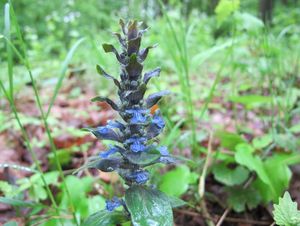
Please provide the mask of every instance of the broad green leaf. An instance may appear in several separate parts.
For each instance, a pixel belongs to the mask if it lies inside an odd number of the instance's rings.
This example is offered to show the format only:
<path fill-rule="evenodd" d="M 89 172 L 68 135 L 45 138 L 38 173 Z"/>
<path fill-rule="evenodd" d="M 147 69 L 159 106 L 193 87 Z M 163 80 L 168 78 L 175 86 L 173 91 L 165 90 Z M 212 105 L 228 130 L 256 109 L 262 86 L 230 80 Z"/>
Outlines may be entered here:
<path fill-rule="evenodd" d="M 126 191 L 125 198 L 125 202 L 128 209 L 131 215 L 131 219 L 134 226 L 173 226 L 173 215 L 171 206 L 169 200 L 166 195 L 157 190 L 152 189 L 144 186 L 132 186 Z"/>
<path fill-rule="evenodd" d="M 232 151 L 234 151 L 236 146 L 237 145 L 241 143 L 245 143 L 246 142 L 240 135 L 233 133 L 232 133 L 225 131 L 217 131 L 216 133 L 216 137 L 220 138 L 221 146 L 228 149 Z"/>
<path fill-rule="evenodd" d="M 5 181 L 1 181 L 0 179 L 0 192 L 4 194 L 4 196 L 6 196 L 7 198 L 7 196 L 11 197 L 16 195 L 18 192 L 13 185 L 12 185 Z"/>
<path fill-rule="evenodd" d="M 269 104 L 272 102 L 272 97 L 268 96 L 250 95 L 246 95 L 248 96 L 232 96 L 230 99 L 230 101 L 237 103 L 243 104 L 248 109 L 252 109 L 256 107 L 258 107 L 262 105 Z"/>
<path fill-rule="evenodd" d="M 274 219 L 277 225 L 282 226 L 299 226 L 300 224 L 300 212 L 297 208 L 297 203 L 292 201 L 290 194 L 287 192 L 285 192 L 283 198 L 279 198 L 279 202 L 278 204 L 274 204 L 274 208 L 273 212 L 274 216 Z"/>
<path fill-rule="evenodd" d="M 249 169 L 256 172 L 261 179 L 267 184 L 271 183 L 270 182 L 268 176 L 265 171 L 264 168 L 262 160 L 257 156 L 254 156 L 252 152 L 253 148 L 249 145 L 245 144 L 241 144 L 236 147 L 236 149 L 235 158 L 236 162 L 242 165 L 247 167 Z"/>
<path fill-rule="evenodd" d="M 124 213 L 119 211 L 116 211 L 110 212 L 106 210 L 102 210 L 100 211 L 95 213 L 89 216 L 84 222 L 81 226 L 114 226 L 121 223 L 126 222 L 127 219 Z"/>
<path fill-rule="evenodd" d="M 254 138 L 254 140 L 252 142 L 254 148 L 256 149 L 260 149 L 264 148 L 269 145 L 272 141 L 273 140 L 271 135 L 267 134 L 269 135 L 265 135 L 261 137 Z"/>
<path fill-rule="evenodd" d="M 105 208 L 105 200 L 102 196 L 96 195 L 98 196 L 94 196 L 88 199 L 88 202 L 89 214 L 92 214 L 100 210 Z"/>
<path fill-rule="evenodd" d="M 57 152 L 57 157 L 61 165 L 65 165 L 69 163 L 71 160 L 71 154 L 70 150 L 66 149 L 62 149 L 58 151 Z M 56 167 L 56 162 L 54 152 L 53 154 L 52 152 L 48 154 L 49 164 L 50 162 L 51 167 L 55 169 Z"/>
<path fill-rule="evenodd" d="M 248 207 L 248 209 L 252 209 L 254 208 L 261 202 L 261 198 L 259 194 L 255 189 L 251 188 L 244 189 L 242 188 L 238 188 L 232 187 L 234 188 L 227 188 L 228 196 L 228 203 L 236 212 L 240 212 L 245 211 L 246 207 Z"/>
<path fill-rule="evenodd" d="M 43 200 L 47 199 L 47 193 L 44 187 L 40 185 L 36 184 L 33 184 L 32 189 L 31 191 L 30 189 L 30 197 L 36 201 Z"/>
<path fill-rule="evenodd" d="M 240 1 L 238 0 L 220 0 L 216 8 L 215 9 L 215 14 L 216 12 L 218 22 L 221 23 L 229 16 L 234 12 L 239 9 Z"/>
<path fill-rule="evenodd" d="M 187 204 L 186 202 L 176 197 L 172 196 L 167 196 L 167 197 L 172 208 L 176 208 Z"/>
<path fill-rule="evenodd" d="M 266 161 L 262 161 L 262 159 L 252 153 L 250 145 L 242 144 L 237 146 L 237 150 L 235 156 L 236 162 L 240 164 L 257 173 L 258 178 L 255 182 L 256 188 L 260 191 L 264 201 L 266 202 L 277 199 L 288 186 L 291 178 L 291 173 L 286 161 L 284 160 L 288 157 L 284 156 L 280 156 L 276 155 L 272 157 L 269 157 Z"/>
<path fill-rule="evenodd" d="M 66 186 L 67 186 L 70 193 L 71 200 L 69 199 L 63 184 L 61 185 L 62 187 L 62 196 L 60 206 L 62 208 L 67 208 L 70 206 L 71 202 L 75 205 L 76 209 L 76 211 L 81 214 L 80 215 L 84 217 L 88 216 L 89 212 L 89 204 L 87 196 L 87 194 L 92 188 L 93 178 L 89 177 L 78 178 L 74 176 L 67 176 L 65 179 Z"/>
<path fill-rule="evenodd" d="M 226 184 L 224 185 L 230 186 L 239 185 L 245 182 L 249 176 L 249 172 L 245 167 L 241 166 L 237 166 L 236 168 L 232 169 L 228 168 L 224 162 L 213 167 L 213 172 L 215 179 L 221 183 Z"/>
<path fill-rule="evenodd" d="M 159 185 L 159 189 L 169 195 L 173 196 L 178 197 L 185 193 L 187 190 L 192 178 L 190 177 L 194 177 L 190 170 L 187 166 L 183 165 L 181 165 L 163 175 L 161 178 Z"/>
<path fill-rule="evenodd" d="M 292 173 L 288 166 L 283 162 L 281 158 L 277 158 L 277 156 L 275 156 L 268 159 L 264 162 L 264 168 L 269 178 L 270 182 L 274 188 L 275 190 L 275 194 L 271 197 L 272 199 L 270 200 L 277 200 L 277 199 L 283 192 L 285 190 L 289 187 L 289 185 L 292 175 Z"/>

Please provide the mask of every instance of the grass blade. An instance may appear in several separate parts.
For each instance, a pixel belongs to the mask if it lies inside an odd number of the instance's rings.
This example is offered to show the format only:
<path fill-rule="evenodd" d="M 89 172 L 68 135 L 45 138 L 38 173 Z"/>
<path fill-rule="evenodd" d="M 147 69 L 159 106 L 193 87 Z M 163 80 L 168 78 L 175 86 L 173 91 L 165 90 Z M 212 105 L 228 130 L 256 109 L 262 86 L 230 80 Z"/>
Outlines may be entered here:
<path fill-rule="evenodd" d="M 10 98 L 13 98 L 13 62 L 11 46 L 10 45 L 6 43 L 6 48 L 7 58 L 8 68 L 9 86 L 9 92 Z M 4 32 L 4 36 L 7 40 L 11 41 L 10 28 L 10 7 L 9 3 L 6 3 L 4 7 L 4 25 L 5 27 Z"/>

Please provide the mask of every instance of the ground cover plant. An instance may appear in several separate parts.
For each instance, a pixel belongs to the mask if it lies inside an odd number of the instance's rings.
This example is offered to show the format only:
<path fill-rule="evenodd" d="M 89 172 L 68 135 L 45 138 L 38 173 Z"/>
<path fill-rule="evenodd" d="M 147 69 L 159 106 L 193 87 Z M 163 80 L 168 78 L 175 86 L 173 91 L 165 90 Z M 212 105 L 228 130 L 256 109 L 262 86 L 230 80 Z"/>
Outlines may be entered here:
<path fill-rule="evenodd" d="M 299 225 L 299 145 L 299 114 L 300 82 L 299 71 L 299 1 L 218 0 L 220 1 L 94 1 L 63 1 L 21 0 L 1 2 L 0 23 L 0 181 L 0 223 L 6 225 L 151 225 L 162 221 L 167 225 Z M 121 34 L 110 32 L 120 30 L 118 18 L 125 18 L 121 24 Z M 159 214 L 155 214 L 154 206 L 158 206 Z"/>

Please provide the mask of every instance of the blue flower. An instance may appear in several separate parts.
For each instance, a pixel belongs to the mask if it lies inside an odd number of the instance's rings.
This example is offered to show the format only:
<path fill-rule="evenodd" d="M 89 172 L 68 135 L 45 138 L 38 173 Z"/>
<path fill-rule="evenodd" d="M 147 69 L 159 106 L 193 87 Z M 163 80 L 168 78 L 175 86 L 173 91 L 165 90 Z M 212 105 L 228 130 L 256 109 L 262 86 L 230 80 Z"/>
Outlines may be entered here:
<path fill-rule="evenodd" d="M 154 114 L 153 118 L 152 123 L 158 127 L 160 129 L 164 128 L 165 124 L 164 120 L 163 119 L 160 115 L 160 112 L 158 111 Z"/>
<path fill-rule="evenodd" d="M 100 153 L 99 156 L 104 159 L 109 157 L 111 155 L 119 151 L 119 148 L 118 148 L 114 146 L 110 146 L 110 147 L 107 151 L 103 152 Z"/>
<path fill-rule="evenodd" d="M 139 184 L 143 184 L 147 182 L 149 178 L 149 172 L 145 171 L 137 171 L 133 172 L 131 175 L 127 176 L 130 177 L 128 178 L 134 181 Z"/>
<path fill-rule="evenodd" d="M 165 125 L 165 123 L 164 121 L 160 115 L 160 111 L 156 111 L 154 115 L 151 123 L 147 129 L 147 138 L 150 139 L 151 139 L 159 135 L 162 131 Z"/>
<path fill-rule="evenodd" d="M 146 150 L 147 149 L 147 145 L 146 147 L 145 143 L 147 140 L 146 138 L 142 137 L 132 137 L 128 139 L 125 142 L 126 144 L 130 144 L 130 150 L 133 152 L 141 152 Z"/>
<path fill-rule="evenodd" d="M 161 155 L 165 156 L 169 155 L 169 153 L 166 146 L 161 146 L 156 149 L 159 150 L 161 154 Z"/>
<path fill-rule="evenodd" d="M 131 115 L 131 123 L 145 123 L 147 121 L 147 117 L 144 115 L 148 112 L 146 111 L 148 110 L 142 109 L 134 108 L 136 109 L 131 109 L 124 111 L 127 113 Z"/>
<path fill-rule="evenodd" d="M 116 129 L 124 130 L 125 128 L 124 124 L 123 124 L 118 121 L 109 120 L 107 124 L 108 129 L 109 128 Z"/>
<path fill-rule="evenodd" d="M 120 141 L 118 142 L 122 141 L 122 137 L 113 129 L 109 126 L 101 126 L 103 127 L 98 127 L 95 129 L 91 129 L 91 131 L 97 138 L 109 140 Z"/>
<path fill-rule="evenodd" d="M 106 209 L 111 212 L 112 211 L 116 208 L 122 205 L 123 205 L 123 200 L 116 198 L 118 197 L 113 197 L 113 199 L 111 200 L 106 200 Z"/>

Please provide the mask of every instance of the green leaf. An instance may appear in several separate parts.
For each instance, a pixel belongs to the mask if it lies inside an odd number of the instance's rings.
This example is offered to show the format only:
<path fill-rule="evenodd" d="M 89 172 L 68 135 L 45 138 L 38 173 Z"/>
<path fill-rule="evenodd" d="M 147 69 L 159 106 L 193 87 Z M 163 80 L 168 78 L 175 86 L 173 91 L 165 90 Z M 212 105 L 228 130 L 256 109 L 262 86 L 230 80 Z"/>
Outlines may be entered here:
<path fill-rule="evenodd" d="M 261 137 L 254 138 L 254 140 L 252 142 L 254 148 L 256 149 L 260 149 L 264 148 L 270 144 L 273 140 L 271 135 L 267 134 L 268 135 L 265 135 Z"/>
<path fill-rule="evenodd" d="M 159 189 L 169 195 L 173 196 L 178 197 L 185 193 L 187 191 L 191 178 L 191 177 L 195 177 L 191 174 L 190 170 L 187 166 L 183 165 L 181 165 L 163 175 L 161 178 L 159 185 Z"/>
<path fill-rule="evenodd" d="M 274 209 L 273 213 L 274 215 L 274 219 L 277 225 L 282 226 L 299 226 L 300 224 L 300 212 L 297 208 L 297 203 L 292 201 L 290 194 L 287 192 L 285 192 L 283 198 L 279 198 L 279 202 L 278 204 L 274 204 Z"/>
<path fill-rule="evenodd" d="M 66 149 L 62 149 L 58 151 L 57 152 L 57 157 L 61 165 L 67 165 L 71 160 L 71 154 L 70 150 Z M 56 168 L 56 163 L 55 156 L 53 152 L 49 153 L 48 156 L 49 162 L 52 168 Z"/>
<path fill-rule="evenodd" d="M 247 167 L 249 169 L 256 172 L 261 179 L 267 184 L 269 183 L 269 179 L 264 169 L 262 160 L 257 156 L 252 155 L 253 149 L 250 145 L 246 144 L 241 144 L 236 147 L 236 149 L 235 158 L 236 162 L 242 165 Z"/>
<path fill-rule="evenodd" d="M 226 166 L 227 165 L 223 163 L 215 166 L 214 165 L 213 172 L 214 176 L 216 180 L 228 186 L 240 185 L 241 184 L 245 182 L 249 176 L 249 172 L 246 168 L 242 166 L 238 166 L 234 169 L 231 169 Z"/>
<path fill-rule="evenodd" d="M 245 105 L 247 109 L 252 109 L 256 107 L 258 107 L 262 105 L 269 104 L 272 102 L 272 97 L 268 96 L 250 95 L 246 95 L 244 96 L 232 96 L 230 99 L 230 101 L 237 103 L 239 103 Z"/>
<path fill-rule="evenodd" d="M 218 22 L 221 23 L 229 16 L 234 12 L 239 9 L 240 1 L 238 0 L 220 0 L 216 8 L 215 9 L 215 14 L 216 12 Z"/>
<path fill-rule="evenodd" d="M 117 211 L 110 212 L 106 210 L 102 210 L 100 211 L 95 213 L 89 216 L 84 222 L 81 226 L 114 226 L 121 223 L 126 222 L 126 220 L 127 220 L 125 215 L 123 212 Z"/>
<path fill-rule="evenodd" d="M 268 202 L 272 200 L 277 200 L 280 195 L 288 188 L 292 175 L 292 174 L 288 166 L 283 160 L 283 159 L 278 156 L 274 156 L 267 159 L 264 163 L 264 167 L 265 171 L 267 174 L 270 182 L 270 186 L 262 185 L 260 186 L 260 190 L 264 195 L 263 197 L 265 202 Z M 274 187 L 274 193 L 270 191 L 270 187 Z"/>
<path fill-rule="evenodd" d="M 93 178 L 89 177 L 78 178 L 70 175 L 65 178 L 65 183 L 68 188 L 70 194 L 71 200 L 70 200 L 66 190 L 63 183 L 61 186 L 62 186 L 62 194 L 61 200 L 60 207 L 66 209 L 70 206 L 71 202 L 75 204 L 76 204 L 76 210 L 81 216 L 85 217 L 89 215 L 89 202 L 87 198 L 87 193 L 92 190 L 92 188 Z"/>
<path fill-rule="evenodd" d="M 17 199 L 10 198 L 4 197 L 0 197 L 0 203 L 2 203 L 13 206 L 20 207 L 30 207 L 45 206 L 39 203 L 25 201 Z"/>
<path fill-rule="evenodd" d="M 236 162 L 246 167 L 250 170 L 254 171 L 258 176 L 258 180 L 255 181 L 256 188 L 260 191 L 263 198 L 265 202 L 277 199 L 288 186 L 289 182 L 291 178 L 291 173 L 289 168 L 287 164 L 282 157 L 276 155 L 264 161 L 258 156 L 253 155 L 253 149 L 250 145 L 244 144 L 239 144 L 236 148 L 235 158 Z"/>
<path fill-rule="evenodd" d="M 1 181 L 0 179 L 0 192 L 4 194 L 4 196 L 7 196 L 5 197 L 9 196 L 12 197 L 10 196 L 15 196 L 18 192 L 13 185 L 12 185 L 5 181 Z"/>
<path fill-rule="evenodd" d="M 228 200 L 227 198 L 228 203 L 236 212 L 240 212 L 245 211 L 246 207 L 248 207 L 248 209 L 252 209 L 254 208 L 261 202 L 261 198 L 258 192 L 254 189 L 250 187 L 250 188 L 245 189 L 239 188 L 234 188 L 236 187 L 232 188 L 227 188 L 228 196 Z"/>
<path fill-rule="evenodd" d="M 136 153 L 131 152 L 127 154 L 126 155 L 126 156 L 130 162 L 139 165 L 146 165 L 151 163 L 157 160 L 161 157 L 160 151 L 156 149 L 152 149 L 146 152 L 142 152 Z"/>
<path fill-rule="evenodd" d="M 173 226 L 173 215 L 171 206 L 169 200 L 166 195 L 157 190 L 152 189 L 142 186 L 132 186 L 126 191 L 125 198 L 125 202 L 128 209 L 131 215 L 132 222 L 134 226 L 155 226 L 153 225 L 162 226 Z"/>
<path fill-rule="evenodd" d="M 187 204 L 186 202 L 176 197 L 171 196 L 167 196 L 167 197 L 172 208 L 176 208 Z"/>
<path fill-rule="evenodd" d="M 104 209 L 105 207 L 105 199 L 101 196 L 97 195 L 99 196 L 94 196 L 88 199 L 88 204 L 89 214 L 92 214 L 96 212 L 101 209 Z"/>
<path fill-rule="evenodd" d="M 216 137 L 220 138 L 221 146 L 228 149 L 232 151 L 234 151 L 236 146 L 237 145 L 241 143 L 245 143 L 246 142 L 241 136 L 237 134 L 224 131 L 217 131 L 216 133 Z"/>

